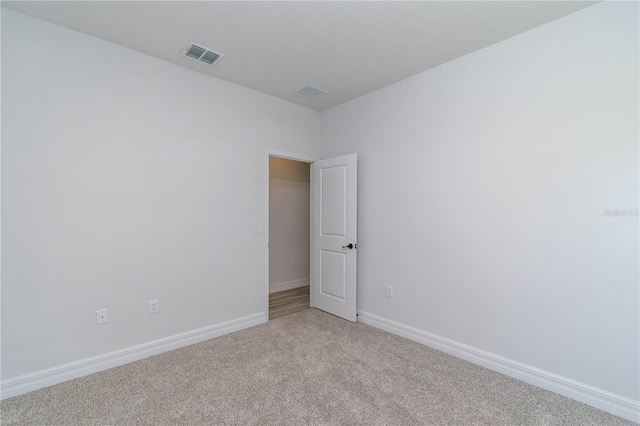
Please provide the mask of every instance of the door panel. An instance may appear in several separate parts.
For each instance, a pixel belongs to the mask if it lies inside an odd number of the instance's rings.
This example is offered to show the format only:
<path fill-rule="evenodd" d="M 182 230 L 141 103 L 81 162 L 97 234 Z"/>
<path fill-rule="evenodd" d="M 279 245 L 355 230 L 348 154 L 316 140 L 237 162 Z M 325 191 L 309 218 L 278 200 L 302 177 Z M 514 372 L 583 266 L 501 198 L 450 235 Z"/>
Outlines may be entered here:
<path fill-rule="evenodd" d="M 317 308 L 351 321 L 356 322 L 356 284 L 357 250 L 356 239 L 357 235 L 357 157 L 355 153 L 343 156 L 316 161 L 313 165 L 314 186 L 313 263 L 313 305 Z"/>
<path fill-rule="evenodd" d="M 346 166 L 342 165 L 337 167 L 332 167 L 320 169 L 321 176 L 320 177 L 322 192 L 322 215 L 321 228 L 320 233 L 324 236 L 334 236 L 346 238 L 346 190 L 345 186 L 346 178 Z"/>
<path fill-rule="evenodd" d="M 320 294 L 332 296 L 344 301 L 346 296 L 346 269 L 347 261 L 345 253 L 325 250 L 321 250 L 320 264 Z"/>

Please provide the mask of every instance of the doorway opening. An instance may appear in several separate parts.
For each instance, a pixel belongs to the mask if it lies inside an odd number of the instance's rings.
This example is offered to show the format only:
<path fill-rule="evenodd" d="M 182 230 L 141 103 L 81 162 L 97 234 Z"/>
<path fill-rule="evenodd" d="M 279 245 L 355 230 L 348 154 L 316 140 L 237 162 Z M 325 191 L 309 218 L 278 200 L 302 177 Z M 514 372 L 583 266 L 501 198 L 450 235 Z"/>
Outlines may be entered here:
<path fill-rule="evenodd" d="M 310 307 L 310 283 L 311 269 L 310 265 L 311 211 L 311 163 L 307 161 L 272 155 L 268 155 L 268 318 L 271 319 L 301 311 Z"/>

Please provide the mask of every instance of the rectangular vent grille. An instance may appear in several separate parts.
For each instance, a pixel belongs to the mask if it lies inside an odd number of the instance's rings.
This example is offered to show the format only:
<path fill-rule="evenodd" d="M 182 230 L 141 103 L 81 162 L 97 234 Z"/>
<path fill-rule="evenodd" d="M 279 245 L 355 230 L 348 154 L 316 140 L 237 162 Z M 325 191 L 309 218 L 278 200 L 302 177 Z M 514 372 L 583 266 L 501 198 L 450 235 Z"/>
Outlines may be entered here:
<path fill-rule="evenodd" d="M 211 51 L 207 51 L 200 57 L 200 61 L 207 63 L 211 65 L 212 64 L 220 58 L 220 55 Z"/>
<path fill-rule="evenodd" d="M 322 95 L 328 93 L 321 89 L 311 85 L 306 85 L 299 88 L 293 92 L 296 95 L 302 97 L 306 99 L 312 100 Z"/>
<path fill-rule="evenodd" d="M 214 65 L 222 59 L 224 55 L 220 53 L 194 43 L 192 43 L 183 50 L 182 55 L 199 61 L 210 65 Z"/>

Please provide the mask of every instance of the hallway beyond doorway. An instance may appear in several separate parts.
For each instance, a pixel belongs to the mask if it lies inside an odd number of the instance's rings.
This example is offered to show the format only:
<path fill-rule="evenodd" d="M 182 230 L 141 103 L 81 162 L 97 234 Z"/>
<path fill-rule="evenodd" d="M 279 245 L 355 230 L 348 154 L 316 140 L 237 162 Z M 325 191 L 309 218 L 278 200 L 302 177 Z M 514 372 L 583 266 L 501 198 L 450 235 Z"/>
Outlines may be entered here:
<path fill-rule="evenodd" d="M 310 307 L 310 287 L 307 286 L 297 288 L 273 293 L 269 294 L 269 320 L 304 310 Z"/>

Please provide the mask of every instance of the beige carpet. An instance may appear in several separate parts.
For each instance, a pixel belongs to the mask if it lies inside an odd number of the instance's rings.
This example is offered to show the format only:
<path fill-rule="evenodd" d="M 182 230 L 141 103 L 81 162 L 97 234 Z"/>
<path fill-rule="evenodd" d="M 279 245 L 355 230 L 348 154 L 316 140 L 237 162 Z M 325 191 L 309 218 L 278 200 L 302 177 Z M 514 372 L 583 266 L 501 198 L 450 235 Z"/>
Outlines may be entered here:
<path fill-rule="evenodd" d="M 190 425 L 223 424 L 261 425 L 273 424 L 382 425 L 448 424 L 453 425 L 489 424 L 504 425 L 628 425 L 632 423 L 590 407 L 360 323 L 353 324 L 313 309 L 279 318 L 262 325 L 3 401 L 0 405 L 3 424 L 69 425 L 74 424 L 100 425 L 117 424 Z"/>

